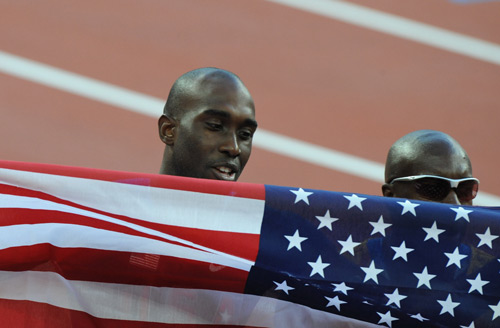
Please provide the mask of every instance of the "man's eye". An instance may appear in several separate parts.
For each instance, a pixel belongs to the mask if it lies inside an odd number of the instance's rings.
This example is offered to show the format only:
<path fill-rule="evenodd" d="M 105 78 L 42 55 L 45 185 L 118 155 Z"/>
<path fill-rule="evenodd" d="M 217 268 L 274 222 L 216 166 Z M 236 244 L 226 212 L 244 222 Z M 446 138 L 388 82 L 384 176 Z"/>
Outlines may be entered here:
<path fill-rule="evenodd" d="M 252 138 L 253 134 L 251 131 L 248 131 L 244 130 L 239 132 L 239 135 L 242 140 L 247 140 L 251 138 Z"/>
<path fill-rule="evenodd" d="M 216 131 L 218 131 L 222 130 L 223 127 L 222 124 L 218 123 L 211 122 L 207 122 L 206 125 L 207 125 L 209 129 Z"/>

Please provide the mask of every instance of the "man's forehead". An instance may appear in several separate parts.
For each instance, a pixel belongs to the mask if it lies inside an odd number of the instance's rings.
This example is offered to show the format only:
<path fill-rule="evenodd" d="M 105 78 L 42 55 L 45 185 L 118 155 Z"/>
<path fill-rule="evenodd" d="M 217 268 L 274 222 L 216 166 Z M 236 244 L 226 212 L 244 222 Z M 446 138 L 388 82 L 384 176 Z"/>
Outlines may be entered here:
<path fill-rule="evenodd" d="M 216 101 L 219 99 L 225 99 L 229 97 L 234 98 L 239 98 L 243 101 L 249 101 L 253 102 L 252 98 L 249 92 L 242 82 L 234 78 L 230 77 L 221 77 L 223 78 L 209 79 L 204 80 L 195 87 L 192 91 L 198 94 L 202 97 L 207 97 Z"/>
<path fill-rule="evenodd" d="M 462 154 L 454 152 L 456 153 L 427 154 L 413 159 L 412 161 L 406 160 L 401 164 L 407 166 L 402 170 L 405 171 L 405 175 L 416 175 L 425 174 L 442 176 L 450 178 L 459 178 L 471 176 L 471 170 L 470 163 L 467 157 Z"/>
<path fill-rule="evenodd" d="M 212 114 L 225 112 L 230 116 L 237 116 L 241 119 L 249 119 L 255 121 L 255 109 L 253 100 L 248 90 L 237 76 L 227 71 L 216 69 L 207 69 L 198 70 L 194 73 L 189 74 L 184 78 L 179 86 L 182 89 L 179 108 L 182 108 L 182 116 L 187 115 L 191 117 L 199 115 L 206 111 L 212 110 Z"/>
<path fill-rule="evenodd" d="M 472 169 L 467 154 L 460 148 L 449 148 L 438 151 L 428 151 L 429 149 L 422 148 L 420 149 L 414 148 L 413 151 L 394 153 L 392 157 L 388 162 L 386 168 L 386 181 L 390 181 L 399 177 L 417 175 L 434 175 L 452 178 L 462 178 L 472 176 Z"/>
<path fill-rule="evenodd" d="M 254 116 L 255 109 L 253 100 L 250 94 L 243 84 L 239 83 L 235 83 L 235 81 L 215 81 L 209 83 L 201 84 L 196 88 L 192 90 L 190 98 L 191 100 L 208 109 L 214 109 L 223 108 L 227 106 L 233 106 L 237 108 L 248 108 Z"/>

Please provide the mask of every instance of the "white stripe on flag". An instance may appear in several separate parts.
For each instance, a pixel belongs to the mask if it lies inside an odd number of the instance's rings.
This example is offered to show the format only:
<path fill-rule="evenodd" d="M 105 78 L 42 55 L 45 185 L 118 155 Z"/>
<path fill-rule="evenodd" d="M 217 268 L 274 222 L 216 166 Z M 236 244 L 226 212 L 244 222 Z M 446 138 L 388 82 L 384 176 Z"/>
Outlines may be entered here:
<path fill-rule="evenodd" d="M 68 201 L 99 210 L 115 214 L 157 223 L 209 230 L 259 234 L 264 212 L 264 200 L 219 195 L 120 183 L 104 181 L 5 169 L 0 169 L 0 183 L 16 186 L 46 193 Z"/>
<path fill-rule="evenodd" d="M 178 324 L 200 324 L 243 325 L 261 327 L 324 327 L 333 325 L 338 328 L 365 328 L 378 326 L 343 317 L 281 300 L 259 296 L 210 290 L 156 287 L 66 280 L 54 272 L 16 272 L 0 271 L 0 279 L 3 283 L 0 289 L 0 298 L 15 300 L 25 300 L 48 304 L 65 309 L 82 311 L 99 318 Z M 189 303 L 189 311 L 185 308 Z"/>
<path fill-rule="evenodd" d="M 85 248 L 125 252 L 153 254 L 217 264 L 243 270 L 248 272 L 254 262 L 217 251 L 209 252 L 142 237 L 80 225 L 53 223 L 44 223 L 42 224 L 25 224 L 0 227 L 0 249 L 48 243 L 57 247 L 66 248 Z"/>
<path fill-rule="evenodd" d="M 95 219 L 104 221 L 130 228 L 136 231 L 163 238 L 169 241 L 176 242 L 202 250 L 214 254 L 220 254 L 227 257 L 234 257 L 231 255 L 207 247 L 196 244 L 190 241 L 186 240 L 152 229 L 107 216 L 66 205 L 36 198 L 21 196 L 0 194 L 0 208 L 12 208 L 55 211 L 85 216 L 90 219 Z M 135 252 L 143 252 L 139 250 L 129 250 L 126 246 L 129 244 L 125 243 L 122 249 L 112 249 L 117 250 L 127 250 Z M 254 263 L 235 256 L 236 261 L 243 261 L 249 265 Z M 80 247 L 101 248 L 98 246 L 94 247 L 86 246 L 68 246 L 61 245 L 61 247 Z M 0 240 L 0 249 L 14 246 L 8 246 L 2 247 L 3 240 Z M 21 236 L 25 235 L 27 231 L 19 231 Z M 79 231 L 75 231 L 75 236 L 79 235 Z M 152 250 L 144 253 L 154 253 Z M 15 242 L 21 239 L 15 238 L 14 241 Z M 32 245 L 28 241 L 25 245 Z M 44 241 L 38 241 L 34 243 L 41 243 Z M 35 232 L 37 238 L 39 233 Z M 50 236 L 49 232 L 46 236 Z M 89 237 L 93 237 L 90 233 Z M 84 226 L 79 226 L 83 229 Z M 243 270 L 249 270 L 243 268 Z"/>

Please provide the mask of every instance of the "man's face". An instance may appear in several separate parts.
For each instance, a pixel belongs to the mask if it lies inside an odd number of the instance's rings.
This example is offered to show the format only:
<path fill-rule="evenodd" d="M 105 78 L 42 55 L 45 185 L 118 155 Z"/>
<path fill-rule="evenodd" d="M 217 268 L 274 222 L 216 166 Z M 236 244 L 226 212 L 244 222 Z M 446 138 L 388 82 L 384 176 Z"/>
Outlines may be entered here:
<path fill-rule="evenodd" d="M 411 165 L 407 165 L 404 176 L 421 175 L 432 175 L 455 179 L 467 178 L 472 177 L 472 171 L 469 162 L 462 155 L 445 153 L 439 156 L 422 156 L 417 160 L 412 162 Z M 400 182 L 394 182 L 391 187 L 392 189 L 393 197 L 404 198 L 429 201 L 429 199 L 423 198 L 416 190 L 414 182 L 408 181 L 404 181 Z M 468 201 L 463 201 L 459 200 L 455 191 L 451 190 L 446 197 L 439 202 L 443 203 L 467 205 L 472 205 L 472 200 Z"/>
<path fill-rule="evenodd" d="M 253 100 L 246 89 L 239 84 L 229 80 L 225 82 L 204 83 L 193 96 L 185 101 L 184 113 L 174 129 L 175 138 L 172 146 L 171 166 L 176 175 L 200 178 L 236 181 L 240 175 L 250 156 L 253 135 L 257 127 L 255 119 Z"/>

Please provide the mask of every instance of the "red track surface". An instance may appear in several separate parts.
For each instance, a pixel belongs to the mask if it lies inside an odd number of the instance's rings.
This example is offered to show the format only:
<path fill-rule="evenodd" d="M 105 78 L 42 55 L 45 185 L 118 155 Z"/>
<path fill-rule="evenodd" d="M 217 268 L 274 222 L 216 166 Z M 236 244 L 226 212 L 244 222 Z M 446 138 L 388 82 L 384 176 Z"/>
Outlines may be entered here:
<path fill-rule="evenodd" d="M 248 0 L 230 0 L 70 1 L 54 0 L 41 2 L 21 0 L 0 0 L 0 50 L 160 98 L 165 99 L 174 80 L 185 71 L 202 66 L 215 66 L 228 69 L 240 75 L 254 96 L 259 124 L 264 129 L 383 163 L 388 149 L 395 140 L 413 130 L 426 128 L 442 130 L 454 136 L 469 153 L 482 190 L 500 195 L 500 177 L 498 173 L 500 130 L 500 66 L 266 1 Z M 154 119 L 0 73 L 1 159 L 27 161 L 155 173 L 159 168 L 163 147 L 158 137 Z M 500 2 L 461 5 L 442 0 L 391 0 L 365 1 L 357 0 L 352 2 L 492 42 L 500 44 Z M 380 194 L 380 184 L 253 148 L 253 155 L 240 181 L 372 194 Z"/>

